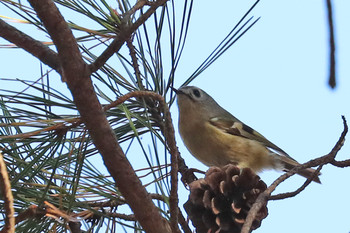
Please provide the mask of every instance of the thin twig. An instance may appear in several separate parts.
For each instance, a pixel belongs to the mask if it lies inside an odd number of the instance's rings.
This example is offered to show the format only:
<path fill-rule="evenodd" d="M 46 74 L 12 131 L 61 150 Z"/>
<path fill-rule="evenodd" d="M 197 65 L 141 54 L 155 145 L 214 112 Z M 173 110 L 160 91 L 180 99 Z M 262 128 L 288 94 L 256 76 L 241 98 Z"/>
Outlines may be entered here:
<path fill-rule="evenodd" d="M 100 219 L 102 217 L 106 217 L 119 218 L 128 221 L 138 221 L 135 216 L 134 214 L 128 214 L 130 215 L 112 212 L 106 212 L 102 209 L 97 207 L 93 207 L 95 208 L 85 210 L 81 212 L 77 213 L 75 213 L 71 216 L 73 216 L 76 218 L 83 219 L 88 222 L 89 221 L 96 219 Z M 101 210 L 99 213 L 99 209 Z"/>
<path fill-rule="evenodd" d="M 175 134 L 174 128 L 172 122 L 171 115 L 168 106 L 164 103 L 163 109 L 164 107 L 165 127 L 165 132 L 167 143 L 168 144 L 171 156 L 171 187 L 169 200 L 170 204 L 170 212 L 171 220 L 170 218 L 171 224 L 172 232 L 180 232 L 179 228 L 178 227 L 178 196 L 178 161 L 179 153 L 178 149 L 176 145 Z"/>
<path fill-rule="evenodd" d="M 18 214 L 18 215 L 15 219 L 15 223 L 17 224 L 28 219 L 36 218 L 39 219 L 45 216 L 57 220 L 61 218 L 65 219 L 68 223 L 73 233 L 80 233 L 80 220 L 76 218 L 76 214 L 72 214 L 70 215 L 65 212 L 64 211 L 59 209 L 50 203 L 44 200 L 44 204 L 41 208 L 35 205 L 32 205 L 28 207 L 28 209 Z"/>
<path fill-rule="evenodd" d="M 151 2 L 147 0 L 138 0 L 134 6 L 127 12 L 123 15 L 125 18 L 129 19 L 136 11 L 141 9 L 146 5 L 150 6 L 151 5 L 157 4 L 157 2 Z"/>
<path fill-rule="evenodd" d="M 13 197 L 11 189 L 11 185 L 9 179 L 5 162 L 1 153 L 0 151 L 0 187 L 2 195 L 4 199 L 4 207 L 6 216 L 5 220 L 5 224 L 3 228 L 0 232 L 3 233 L 14 233 L 15 231 L 15 221 L 14 212 L 13 201 Z"/>
<path fill-rule="evenodd" d="M 41 219 L 44 215 L 45 217 L 45 211 L 42 209 L 35 205 L 32 205 L 28 207 L 28 209 L 18 214 L 15 221 L 16 223 L 17 224 L 28 219 L 35 218 Z"/>
<path fill-rule="evenodd" d="M 304 190 L 314 179 L 314 178 L 318 176 L 321 169 L 322 169 L 323 165 L 320 165 L 317 169 L 313 174 L 313 175 L 308 178 L 304 183 L 302 186 L 301 186 L 296 190 L 292 192 L 288 192 L 275 195 L 270 196 L 269 199 L 270 200 L 279 200 L 288 198 L 296 196 L 298 194 Z"/>
<path fill-rule="evenodd" d="M 38 130 L 32 131 L 25 133 L 21 133 L 12 135 L 0 136 L 0 139 L 14 139 L 18 138 L 23 139 L 32 137 L 40 134 L 41 133 L 49 131 L 54 131 L 58 134 L 62 132 L 62 130 L 66 131 L 71 128 L 73 128 L 81 124 L 82 122 L 79 118 L 76 118 L 72 119 L 71 125 L 67 125 L 67 122 L 61 122 L 48 127 L 43 128 Z"/>
<path fill-rule="evenodd" d="M 151 193 L 150 195 L 152 199 L 157 200 L 164 202 L 166 202 L 166 200 L 163 195 L 162 195 L 155 193 Z"/>
<path fill-rule="evenodd" d="M 291 176 L 295 174 L 299 171 L 303 169 L 316 166 L 320 166 L 317 172 L 321 169 L 323 165 L 333 162 L 335 157 L 344 144 L 345 138 L 348 131 L 348 127 L 344 116 L 342 116 L 343 124 L 344 128 L 342 133 L 340 137 L 335 145 L 329 154 L 300 165 L 282 175 L 277 179 L 262 193 L 258 197 L 248 213 L 246 220 L 242 228 L 241 233 L 249 233 L 251 229 L 252 224 L 257 214 L 262 207 L 267 205 L 267 202 L 272 193 L 280 183 L 281 183 Z"/>
<path fill-rule="evenodd" d="M 349 167 L 350 165 L 350 159 L 347 160 L 339 161 L 337 161 L 335 160 L 331 162 L 331 164 L 337 167 L 342 167 L 340 168 Z"/>
<path fill-rule="evenodd" d="M 93 73 L 100 69 L 114 53 L 118 52 L 126 40 L 128 39 L 131 34 L 130 32 L 130 35 L 128 33 L 124 33 L 123 34 L 124 30 L 121 30 L 121 31 L 118 35 L 111 43 L 102 53 L 94 62 L 89 65 L 90 72 Z"/>
<path fill-rule="evenodd" d="M 128 216 L 128 214 L 114 213 L 106 213 L 108 214 L 104 214 L 110 217 L 122 219 L 126 221 L 137 221 L 137 220 L 133 214 L 129 214 Z"/>
<path fill-rule="evenodd" d="M 123 198 L 118 198 L 120 199 L 116 199 L 105 201 L 86 201 L 78 202 L 77 204 L 80 206 L 86 206 L 86 205 L 90 207 L 97 207 L 101 208 L 106 207 L 117 207 L 119 206 L 127 203 L 125 199 Z M 164 196 L 156 193 L 151 193 L 149 194 L 152 199 L 161 201 L 166 202 Z M 79 205 L 79 203 L 83 204 L 84 205 Z"/>
<path fill-rule="evenodd" d="M 63 210 L 61 210 L 54 205 L 48 202 L 49 201 L 44 201 L 44 204 L 45 216 L 50 217 L 54 219 L 64 218 L 67 222 L 78 222 L 81 220 L 79 220 L 73 216 L 69 215 L 68 213 Z"/>
<path fill-rule="evenodd" d="M 184 217 L 180 209 L 178 209 L 179 217 L 178 216 L 179 222 L 179 223 L 184 233 L 192 233 L 192 231 L 189 226 L 188 223 Z"/>
<path fill-rule="evenodd" d="M 330 52 L 329 57 L 330 61 L 329 66 L 330 67 L 329 72 L 329 84 L 331 88 L 335 88 L 336 84 L 336 68 L 335 49 L 335 44 L 334 29 L 333 20 L 332 9 L 332 5 L 331 0 L 326 0 L 328 16 L 329 37 L 329 46 Z"/>
<path fill-rule="evenodd" d="M 137 221 L 134 214 L 126 215 L 127 214 L 115 213 L 104 213 L 106 212 L 100 213 L 101 212 L 96 213 L 99 209 L 103 209 L 103 207 L 107 207 L 114 208 L 127 203 L 126 202 L 124 198 L 119 200 L 113 200 L 102 202 L 82 202 L 84 207 L 88 206 L 94 210 L 87 209 L 89 210 L 81 211 L 83 212 L 73 214 L 72 216 L 76 218 L 81 218 L 85 219 L 94 218 L 94 216 L 106 216 L 115 218 L 119 218 L 128 221 Z M 152 199 L 161 201 L 165 203 L 167 202 L 166 198 L 162 195 L 155 193 L 150 194 L 150 195 Z"/>
<path fill-rule="evenodd" d="M 135 48 L 133 44 L 133 36 L 131 36 L 126 42 L 128 49 L 129 47 L 129 52 L 131 59 L 133 68 L 135 72 L 135 74 L 137 81 L 136 80 L 137 85 L 140 90 L 144 90 L 145 88 L 142 83 L 141 74 L 141 72 L 140 72 L 137 58 Z"/>
<path fill-rule="evenodd" d="M 82 205 L 79 205 L 80 203 L 84 205 L 81 206 L 84 206 L 88 205 L 90 207 L 97 207 L 101 208 L 106 207 L 117 207 L 121 205 L 126 204 L 126 203 L 125 199 L 112 199 L 114 200 L 102 201 L 84 201 L 76 203 L 80 206 Z"/>

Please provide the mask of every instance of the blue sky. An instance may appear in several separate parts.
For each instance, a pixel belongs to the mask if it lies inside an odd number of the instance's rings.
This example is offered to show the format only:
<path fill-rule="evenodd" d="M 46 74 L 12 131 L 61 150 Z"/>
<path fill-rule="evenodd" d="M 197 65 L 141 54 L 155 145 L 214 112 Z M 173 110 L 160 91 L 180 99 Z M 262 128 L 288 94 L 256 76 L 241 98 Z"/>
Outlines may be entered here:
<path fill-rule="evenodd" d="M 325 1 L 303 1 L 299 0 L 289 1 L 266 0 L 260 2 L 251 14 L 262 19 L 226 53 L 192 83 L 208 92 L 219 104 L 245 123 L 257 130 L 301 163 L 328 153 L 337 141 L 343 129 L 341 115 L 345 115 L 350 122 L 350 111 L 348 103 L 350 98 L 350 82 L 348 77 L 350 73 L 350 33 L 348 24 L 349 20 L 350 2 L 342 0 L 333 1 L 337 49 L 337 87 L 333 91 L 327 86 L 328 76 L 328 34 Z M 350 232 L 350 224 L 348 217 L 350 187 L 346 179 L 350 176 L 350 168 L 340 169 L 328 165 L 323 168 L 321 177 L 322 185 L 312 184 L 298 196 L 285 200 L 268 202 L 269 215 L 256 232 Z M 180 86 L 201 63 L 232 28 L 253 1 L 221 0 L 220 4 L 205 0 L 195 2 L 189 34 L 182 60 L 175 81 L 176 87 Z M 7 56 L 0 65 L 2 77 L 16 77 L 33 80 L 39 76 L 38 62 L 29 55 L 17 50 L 0 49 L 1 57 Z M 182 154 L 189 166 L 205 170 L 207 168 L 192 157 L 183 145 L 177 133 L 178 143 Z M 294 190 L 303 183 L 303 179 L 296 176 L 282 184 L 274 194 Z M 259 175 L 268 185 L 282 173 L 274 171 L 266 171 Z M 350 157 L 350 144 L 346 140 L 345 145 L 338 155 L 337 159 L 346 159 Z M 177 108 L 174 104 L 171 109 L 175 123 L 177 125 Z M 181 190 L 181 204 L 187 199 L 187 190 Z"/>
<path fill-rule="evenodd" d="M 260 21 L 232 48 L 191 84 L 203 88 L 226 109 L 238 118 L 255 129 L 283 149 L 300 163 L 327 154 L 332 148 L 342 132 L 341 114 L 350 117 L 348 102 L 350 98 L 349 66 L 350 54 L 350 32 L 348 28 L 350 1 L 332 1 L 334 10 L 337 48 L 337 88 L 333 91 L 327 86 L 328 78 L 328 34 L 325 1 L 271 1 L 261 1 L 253 12 L 254 16 L 261 16 Z M 348 195 L 350 188 L 346 181 L 350 174 L 350 169 L 335 168 L 329 165 L 323 168 L 321 177 L 322 185 L 312 184 L 304 191 L 296 197 L 285 200 L 268 202 L 269 215 L 256 232 L 349 232 L 348 210 L 350 206 Z M 202 61 L 212 48 L 215 41 L 219 41 L 231 26 L 227 22 L 236 21 L 236 11 L 242 12 L 240 1 L 222 1 L 217 6 L 207 1 L 195 4 L 195 12 L 192 27 L 199 30 L 192 30 L 186 47 L 195 50 L 196 57 L 191 59 Z M 294 190 L 303 183 L 303 179 L 295 176 L 288 180 L 276 190 L 275 194 Z M 259 175 L 269 184 L 282 173 L 268 171 Z M 338 155 L 338 159 L 349 159 L 349 144 L 345 141 L 345 145 Z M 188 163 L 200 168 L 200 163 L 196 161 L 190 162 L 187 158 Z M 203 43 L 196 43 L 197 37 L 202 38 Z M 203 11 L 208 17 L 203 23 Z M 183 150 L 183 156 L 189 153 Z M 181 83 L 181 77 L 176 81 Z"/>

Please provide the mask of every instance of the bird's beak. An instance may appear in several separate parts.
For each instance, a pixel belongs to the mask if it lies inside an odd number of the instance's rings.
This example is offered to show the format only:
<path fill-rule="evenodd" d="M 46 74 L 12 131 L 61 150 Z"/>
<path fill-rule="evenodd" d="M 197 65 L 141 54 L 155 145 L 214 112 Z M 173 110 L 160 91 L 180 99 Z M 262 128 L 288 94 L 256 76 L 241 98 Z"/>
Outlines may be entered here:
<path fill-rule="evenodd" d="M 174 88 L 175 87 L 170 87 L 177 95 L 181 94 L 185 94 L 186 93 L 182 91 L 182 90 Z"/>
<path fill-rule="evenodd" d="M 179 90 L 175 88 L 170 86 L 170 87 L 177 95 L 179 92 Z"/>

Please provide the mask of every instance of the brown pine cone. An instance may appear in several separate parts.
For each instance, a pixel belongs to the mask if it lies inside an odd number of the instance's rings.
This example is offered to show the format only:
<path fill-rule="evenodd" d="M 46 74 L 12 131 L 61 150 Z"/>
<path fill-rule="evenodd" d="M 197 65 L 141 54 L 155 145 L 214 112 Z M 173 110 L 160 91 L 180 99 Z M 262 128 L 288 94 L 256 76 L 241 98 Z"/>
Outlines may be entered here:
<path fill-rule="evenodd" d="M 217 167 L 212 167 L 207 171 L 204 179 L 200 179 L 190 183 L 190 191 L 189 200 L 183 205 L 195 228 L 197 233 L 239 233 L 244 223 L 249 211 L 259 194 L 267 188 L 266 184 L 249 168 L 240 169 L 233 165 L 229 164 L 221 168 Z M 268 215 L 267 207 L 262 207 L 252 225 L 252 230 L 256 229 L 261 225 L 261 221 Z"/>

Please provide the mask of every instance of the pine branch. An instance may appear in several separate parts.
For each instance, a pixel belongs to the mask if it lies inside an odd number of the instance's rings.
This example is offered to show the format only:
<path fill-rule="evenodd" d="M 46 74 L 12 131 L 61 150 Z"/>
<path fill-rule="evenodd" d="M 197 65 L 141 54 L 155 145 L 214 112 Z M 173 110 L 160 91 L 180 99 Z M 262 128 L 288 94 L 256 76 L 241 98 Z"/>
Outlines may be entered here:
<path fill-rule="evenodd" d="M 120 104 L 124 102 L 128 99 L 134 97 L 150 97 L 155 100 L 159 101 L 160 108 L 163 108 L 164 115 L 165 121 L 165 131 L 164 135 L 166 139 L 168 146 L 170 150 L 171 158 L 171 167 L 172 165 L 171 174 L 171 188 L 169 202 L 170 202 L 170 206 L 171 224 L 172 232 L 179 232 L 178 225 L 178 193 L 177 195 L 178 187 L 177 185 L 178 181 L 178 164 L 179 152 L 176 143 L 175 138 L 175 134 L 170 113 L 170 112 L 165 102 L 164 98 L 160 95 L 156 93 L 147 91 L 134 91 L 136 92 L 131 92 L 121 97 L 116 101 L 104 107 L 105 111 Z"/>
<path fill-rule="evenodd" d="M 116 53 L 121 47 L 131 36 L 138 28 L 141 25 L 156 11 L 158 7 L 166 3 L 168 1 L 166 0 L 159 0 L 154 2 L 153 2 L 148 10 L 141 16 L 139 18 L 137 21 L 129 26 L 125 25 L 121 26 L 121 29 L 117 36 L 113 41 L 106 49 L 95 61 L 95 62 L 89 65 L 90 69 L 90 72 L 93 73 L 100 69 L 114 53 Z M 134 9 L 130 10 L 134 12 Z M 146 2 L 148 1 L 143 1 Z"/>
<path fill-rule="evenodd" d="M 62 79 L 66 81 L 69 88 L 73 96 L 74 101 L 89 132 L 95 145 L 99 151 L 109 172 L 112 176 L 118 188 L 125 198 L 130 206 L 139 222 L 146 232 L 169 232 L 169 227 L 165 219 L 161 217 L 160 213 L 152 201 L 148 193 L 139 180 L 117 141 L 117 139 L 108 122 L 95 93 L 90 76 L 90 71 L 83 60 L 76 41 L 70 29 L 55 5 L 53 1 L 47 0 L 40 1 L 30 0 L 30 3 L 43 23 L 57 48 L 62 65 Z"/>
<path fill-rule="evenodd" d="M 0 19 L 0 36 L 12 43 L 28 52 L 39 59 L 40 61 L 49 66 L 55 70 L 59 73 L 61 72 L 60 62 L 57 53 L 52 50 L 41 42 L 36 40 L 12 26 L 8 24 L 4 21 Z"/>
<path fill-rule="evenodd" d="M 15 231 L 15 219 L 14 214 L 13 197 L 11 189 L 11 186 L 9 178 L 7 171 L 6 165 L 3 158 L 3 157 L 0 151 L 0 187 L 1 193 L 4 199 L 5 214 L 6 214 L 5 224 L 0 232 L 3 233 L 14 233 Z"/>

